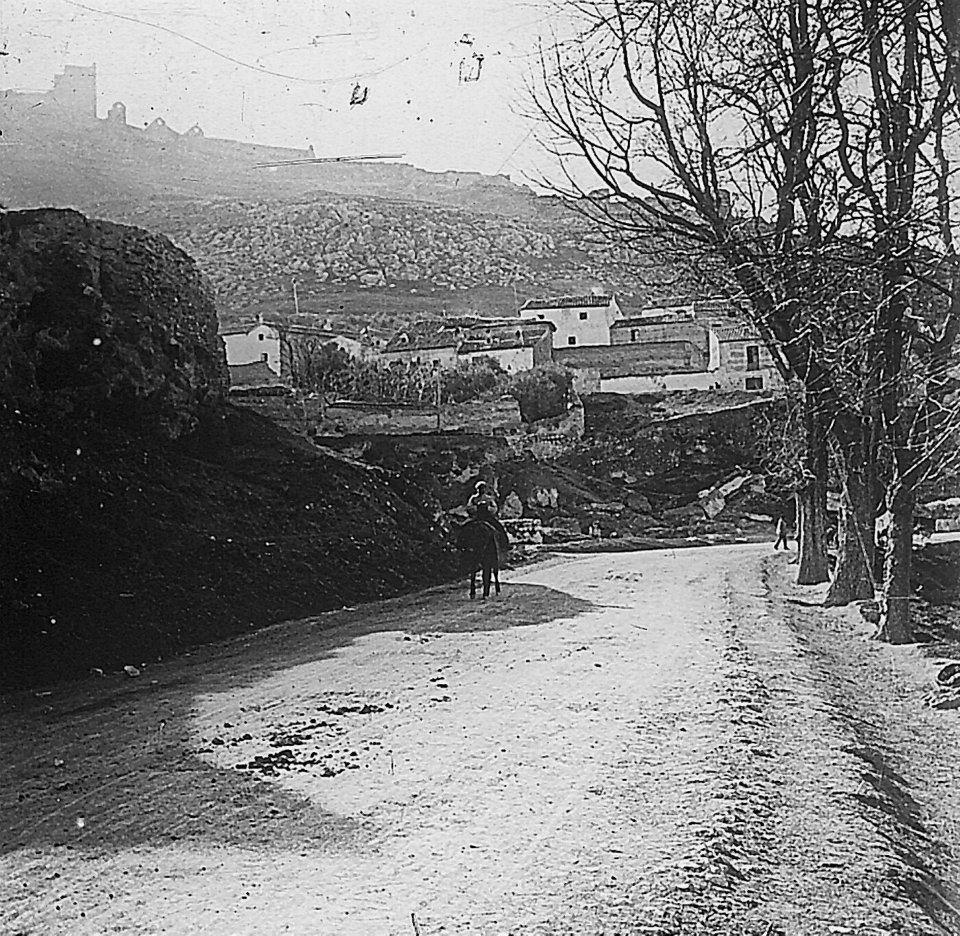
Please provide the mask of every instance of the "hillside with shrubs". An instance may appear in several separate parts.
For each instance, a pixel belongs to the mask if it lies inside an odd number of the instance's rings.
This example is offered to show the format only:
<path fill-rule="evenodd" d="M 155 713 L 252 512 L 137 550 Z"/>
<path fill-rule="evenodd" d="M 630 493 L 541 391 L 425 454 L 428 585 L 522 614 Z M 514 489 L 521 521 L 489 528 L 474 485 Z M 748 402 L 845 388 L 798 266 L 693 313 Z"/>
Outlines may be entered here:
<path fill-rule="evenodd" d="M 322 309 L 325 302 L 336 312 L 342 310 L 331 298 L 351 293 L 360 294 L 356 302 L 374 311 L 417 295 L 422 306 L 440 297 L 442 307 L 462 308 L 464 293 L 485 294 L 468 305 L 479 311 L 513 311 L 524 297 L 603 286 L 644 301 L 691 291 L 695 274 L 681 262 L 681 254 L 666 241 L 632 248 L 609 243 L 574 212 L 554 200 L 529 197 L 532 210 L 521 217 L 386 198 L 337 196 L 320 193 L 295 200 L 189 200 L 133 207 L 113 206 L 111 215 L 166 234 L 196 260 L 212 284 L 226 314 L 279 299 L 289 304 L 294 279 L 303 309 Z M 416 300 L 408 316 L 397 311 L 390 319 L 416 317 Z"/>
<path fill-rule="evenodd" d="M 292 286 L 296 279 L 301 311 L 322 315 L 341 327 L 357 328 L 377 319 L 388 328 L 421 316 L 468 312 L 511 315 L 524 299 L 540 295 L 581 292 L 597 286 L 615 291 L 625 305 L 641 305 L 698 291 L 701 276 L 666 237 L 635 240 L 629 247 L 608 242 L 581 217 L 572 203 L 535 193 L 505 177 L 456 172 L 434 173 L 399 163 L 375 164 L 352 162 L 284 166 L 269 172 L 255 166 L 259 157 L 241 147 L 193 145 L 187 137 L 166 144 L 133 131 L 98 124 L 85 130 L 64 128 L 49 136 L 34 128 L 28 145 L 10 145 L 0 167 L 0 203 L 9 207 L 70 205 L 92 216 L 134 225 L 167 236 L 193 258 L 215 289 L 221 320 L 231 323 L 258 310 L 276 316 L 294 312 Z"/>

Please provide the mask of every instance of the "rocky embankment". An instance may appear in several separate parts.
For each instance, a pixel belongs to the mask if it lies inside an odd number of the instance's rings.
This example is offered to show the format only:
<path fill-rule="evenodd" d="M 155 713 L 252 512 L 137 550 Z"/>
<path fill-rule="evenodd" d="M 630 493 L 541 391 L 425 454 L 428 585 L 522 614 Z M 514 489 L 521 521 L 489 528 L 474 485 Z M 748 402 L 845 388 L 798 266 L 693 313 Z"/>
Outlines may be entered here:
<path fill-rule="evenodd" d="M 0 327 L 6 339 L 0 352 L 3 425 L 26 434 L 31 423 L 55 445 L 58 435 L 127 427 L 141 434 L 146 426 L 170 439 L 195 426 L 199 409 L 221 398 L 229 382 L 212 294 L 191 258 L 166 238 L 134 227 L 89 218 L 70 210 L 40 209 L 0 213 Z"/>
<path fill-rule="evenodd" d="M 790 505 L 774 479 L 766 477 L 754 444 L 780 403 L 772 399 L 754 399 L 745 405 L 739 394 L 719 394 L 700 402 L 694 395 L 672 394 L 669 398 L 596 395 L 583 398 L 586 430 L 580 442 L 569 442 L 550 459 L 515 452 L 502 437 L 471 434 L 390 436 L 358 435 L 324 441 L 373 465 L 405 473 L 452 517 L 460 515 L 478 477 L 484 478 L 503 518 L 542 530 L 544 543 L 605 549 L 638 548 L 667 544 L 742 541 L 771 536 L 773 516 Z"/>
<path fill-rule="evenodd" d="M 294 438 L 268 420 L 225 404 L 226 368 L 215 308 L 193 261 L 166 239 L 139 229 L 91 220 L 75 212 L 50 209 L 0 214 L 0 424 L 0 644 L 2 684 L 22 685 L 146 663 L 212 639 L 438 580 L 450 572 L 454 560 L 433 520 L 434 508 L 397 475 L 366 467 Z"/>

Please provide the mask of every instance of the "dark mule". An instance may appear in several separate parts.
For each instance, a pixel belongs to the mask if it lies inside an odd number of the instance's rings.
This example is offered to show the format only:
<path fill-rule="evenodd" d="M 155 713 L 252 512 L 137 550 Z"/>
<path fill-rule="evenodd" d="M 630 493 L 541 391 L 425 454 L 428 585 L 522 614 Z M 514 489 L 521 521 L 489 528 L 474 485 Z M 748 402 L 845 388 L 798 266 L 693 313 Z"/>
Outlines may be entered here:
<path fill-rule="evenodd" d="M 470 599 L 476 598 L 476 572 L 482 571 L 483 599 L 490 595 L 491 574 L 495 585 L 496 593 L 500 594 L 498 531 L 486 522 L 474 518 L 460 526 L 457 532 L 457 545 L 463 554 L 462 563 L 463 571 L 470 572 Z"/>

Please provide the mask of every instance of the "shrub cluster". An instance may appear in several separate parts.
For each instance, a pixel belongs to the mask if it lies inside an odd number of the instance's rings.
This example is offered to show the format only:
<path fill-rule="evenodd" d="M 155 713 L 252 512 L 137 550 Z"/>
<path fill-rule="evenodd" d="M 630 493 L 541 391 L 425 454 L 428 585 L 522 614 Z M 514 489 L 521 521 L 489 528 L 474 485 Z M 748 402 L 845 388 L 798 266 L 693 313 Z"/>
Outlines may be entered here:
<path fill-rule="evenodd" d="M 572 372 L 558 365 L 545 365 L 510 375 L 493 358 L 482 358 L 447 369 L 420 364 L 385 363 L 355 359 L 333 343 L 297 341 L 291 355 L 290 369 L 292 382 L 299 389 L 361 401 L 405 403 L 419 406 L 472 401 L 510 396 L 518 400 L 523 421 L 530 422 L 565 413 L 572 387 Z"/>

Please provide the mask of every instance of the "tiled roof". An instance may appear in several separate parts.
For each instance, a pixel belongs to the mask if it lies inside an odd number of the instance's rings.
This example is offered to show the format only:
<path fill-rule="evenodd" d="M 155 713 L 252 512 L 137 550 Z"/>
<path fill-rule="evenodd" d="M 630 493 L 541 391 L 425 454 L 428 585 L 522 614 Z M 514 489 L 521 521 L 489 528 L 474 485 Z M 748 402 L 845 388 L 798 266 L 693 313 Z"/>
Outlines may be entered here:
<path fill-rule="evenodd" d="M 247 334 L 259 325 L 256 321 L 248 323 L 238 323 L 220 329 L 219 335 L 232 335 Z"/>
<path fill-rule="evenodd" d="M 519 316 L 502 316 L 494 317 L 484 316 L 474 313 L 444 317 L 442 325 L 446 328 L 472 328 L 477 326 L 490 327 L 501 325 L 515 325 L 524 322 Z"/>
<path fill-rule="evenodd" d="M 232 335 L 247 334 L 261 325 L 289 335 L 313 335 L 332 338 L 340 337 L 358 339 L 357 335 L 349 330 L 331 328 L 326 326 L 316 325 L 306 322 L 286 322 L 249 320 L 251 321 L 236 323 L 221 328 L 219 334 L 224 335 Z"/>
<path fill-rule="evenodd" d="M 690 295 L 661 298 L 638 307 L 643 314 L 656 313 L 672 314 L 685 313 L 698 319 L 712 317 L 731 317 L 737 315 L 737 305 L 726 298 L 710 298 L 706 299 L 696 298 Z M 632 310 L 629 314 L 634 314 Z"/>
<path fill-rule="evenodd" d="M 418 323 L 394 335 L 387 343 L 383 349 L 386 353 L 417 350 L 425 350 L 445 348 L 456 348 L 460 340 L 455 330 L 446 328 L 442 322 Z"/>
<path fill-rule="evenodd" d="M 528 300 L 521 306 L 521 311 L 530 310 L 542 310 L 560 308 L 598 307 L 608 307 L 614 298 L 609 295 L 598 296 L 594 295 L 586 296 L 568 296 Z"/>
<path fill-rule="evenodd" d="M 641 345 L 618 345 L 559 349 L 555 353 L 560 363 L 574 367 L 597 369 L 603 378 L 638 376 L 660 376 L 670 373 L 707 373 L 708 356 L 703 349 L 688 341 L 680 340 L 675 342 L 658 342 L 663 346 L 671 346 L 680 353 L 673 354 L 668 362 L 661 358 L 641 357 L 630 349 L 642 349 Z"/>
<path fill-rule="evenodd" d="M 258 361 L 250 363 L 229 366 L 230 387 L 257 387 L 283 385 L 280 377 L 267 366 L 266 362 Z"/>
<path fill-rule="evenodd" d="M 328 337 L 332 339 L 337 337 L 350 338 L 357 340 L 359 336 L 350 330 L 340 329 L 306 323 L 288 322 L 290 323 L 279 323 L 272 326 L 282 332 L 291 335 L 313 335 L 323 337 Z"/>
<path fill-rule="evenodd" d="M 696 315 L 729 315 L 736 312 L 737 306 L 729 300 L 722 298 L 712 298 L 714 299 L 696 300 L 693 304 Z"/>
<path fill-rule="evenodd" d="M 602 364 L 599 369 L 602 379 L 611 378 L 645 376 L 656 377 L 671 374 L 707 373 L 706 363 L 699 363 L 693 360 L 673 362 L 668 370 L 654 362 L 618 363 Z"/>
<path fill-rule="evenodd" d="M 653 316 L 642 316 L 620 319 L 611 324 L 611 329 L 635 328 L 650 325 L 662 325 L 666 324 L 677 325 L 696 325 L 695 320 L 689 317 L 683 317 L 676 314 L 665 314 Z"/>
<path fill-rule="evenodd" d="M 506 318 L 486 319 L 475 316 L 464 316 L 441 321 L 417 323 L 399 332 L 390 339 L 383 349 L 385 353 L 449 348 L 464 353 L 474 353 L 487 349 L 533 346 L 555 328 L 551 323 L 534 319 Z"/>
<path fill-rule="evenodd" d="M 760 342 L 761 338 L 754 329 L 748 326 L 736 324 L 738 325 L 711 326 L 710 329 L 717 337 L 720 342 L 743 341 L 751 341 Z"/>
<path fill-rule="evenodd" d="M 548 334 L 554 330 L 552 323 L 539 321 L 529 322 L 514 321 L 516 322 L 484 326 L 478 325 L 468 330 L 459 348 L 459 353 L 476 353 L 488 350 L 529 347 L 536 345 Z"/>

